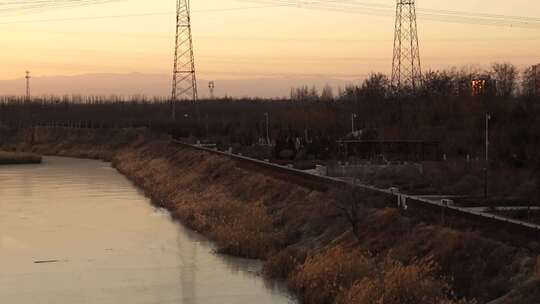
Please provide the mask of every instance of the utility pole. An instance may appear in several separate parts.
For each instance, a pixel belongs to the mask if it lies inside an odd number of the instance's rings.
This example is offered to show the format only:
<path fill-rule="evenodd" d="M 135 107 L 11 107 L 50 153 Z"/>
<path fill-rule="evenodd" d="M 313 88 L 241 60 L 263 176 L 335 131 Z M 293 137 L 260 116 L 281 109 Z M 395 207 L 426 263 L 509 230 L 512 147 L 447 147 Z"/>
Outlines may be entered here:
<path fill-rule="evenodd" d="M 210 99 L 214 100 L 214 95 L 215 83 L 214 81 L 210 81 L 208 84 L 209 91 L 210 97 Z"/>
<path fill-rule="evenodd" d="M 396 8 L 395 31 L 394 37 L 393 58 L 391 82 L 392 88 L 396 94 L 403 94 L 405 90 L 413 93 L 421 87 L 422 78 L 419 47 L 415 4 L 415 0 L 397 0 Z"/>
<path fill-rule="evenodd" d="M 26 77 L 25 75 L 26 83 L 26 102 L 30 102 L 31 98 L 30 89 L 30 81 L 31 77 L 30 75 L 30 71 L 26 71 Z"/>
<path fill-rule="evenodd" d="M 193 102 L 197 102 L 197 90 L 194 55 L 191 28 L 190 5 L 190 0 L 177 0 L 176 28 L 173 72 L 172 95 L 171 99 L 172 107 L 172 115 L 173 121 L 176 117 L 176 103 L 180 100 L 190 100 Z"/>
<path fill-rule="evenodd" d="M 206 133 L 206 137 L 208 140 L 209 134 L 209 116 L 207 112 L 206 114 L 205 121 Z"/>

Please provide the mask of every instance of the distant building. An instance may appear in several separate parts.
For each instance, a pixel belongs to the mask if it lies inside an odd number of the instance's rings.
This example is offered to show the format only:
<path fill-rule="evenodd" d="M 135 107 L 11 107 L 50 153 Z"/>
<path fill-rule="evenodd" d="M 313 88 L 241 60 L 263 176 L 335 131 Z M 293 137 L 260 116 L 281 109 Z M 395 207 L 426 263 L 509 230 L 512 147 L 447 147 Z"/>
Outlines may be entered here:
<path fill-rule="evenodd" d="M 496 81 L 492 79 L 489 75 L 482 75 L 471 80 L 471 92 L 472 96 L 480 96 L 493 95 L 496 91 Z"/>

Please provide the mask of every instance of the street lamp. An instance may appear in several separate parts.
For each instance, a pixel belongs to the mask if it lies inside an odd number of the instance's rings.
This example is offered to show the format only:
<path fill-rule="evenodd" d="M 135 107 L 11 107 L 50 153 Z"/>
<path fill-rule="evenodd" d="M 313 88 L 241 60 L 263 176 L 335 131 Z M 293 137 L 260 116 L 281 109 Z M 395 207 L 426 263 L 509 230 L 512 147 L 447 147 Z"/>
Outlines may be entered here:
<path fill-rule="evenodd" d="M 206 137 L 208 140 L 209 134 L 209 116 L 207 112 L 206 114 L 205 124 L 206 130 Z"/>
<path fill-rule="evenodd" d="M 269 113 L 267 112 L 264 113 L 266 125 L 266 140 L 268 145 L 270 146 L 271 144 L 270 145 L 269 128 Z"/>
<path fill-rule="evenodd" d="M 352 113 L 351 116 L 351 127 L 352 133 L 354 136 L 355 128 L 355 124 L 354 126 L 355 120 L 355 118 L 358 116 L 354 113 Z"/>

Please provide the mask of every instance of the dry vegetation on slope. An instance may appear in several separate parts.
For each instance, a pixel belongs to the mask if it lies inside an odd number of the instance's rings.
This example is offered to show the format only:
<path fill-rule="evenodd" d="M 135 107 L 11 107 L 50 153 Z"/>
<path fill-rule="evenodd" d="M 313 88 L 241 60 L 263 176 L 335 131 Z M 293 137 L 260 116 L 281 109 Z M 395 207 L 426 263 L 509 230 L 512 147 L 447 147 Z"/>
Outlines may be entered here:
<path fill-rule="evenodd" d="M 283 279 L 304 303 L 403 304 L 461 303 L 524 304 L 540 303 L 539 264 L 536 253 L 489 239 L 473 231 L 464 231 L 426 223 L 395 210 L 382 207 L 381 198 L 365 194 L 361 197 L 363 205 L 357 225 L 358 238 L 351 232 L 350 225 L 336 205 L 336 195 L 309 183 L 292 183 L 287 178 L 215 155 L 176 146 L 168 139 L 161 136 L 119 130 L 101 135 L 92 130 L 71 134 L 65 130 L 40 134 L 40 140 L 33 146 L 34 150 L 74 156 L 86 156 L 89 147 L 93 156 L 107 155 L 114 158 L 114 165 L 153 198 L 156 204 L 166 207 L 185 224 L 213 239 L 221 252 L 266 260 L 265 273 L 270 278 Z"/>
<path fill-rule="evenodd" d="M 375 208 L 381 198 L 369 196 L 363 198 L 367 206 L 361 210 L 362 217 L 358 224 L 359 238 L 354 237 L 349 225 L 335 204 L 335 195 L 319 188 L 292 184 L 282 177 L 214 155 L 177 146 L 166 140 L 135 144 L 137 148 L 121 150 L 114 160 L 119 170 L 129 176 L 160 204 L 172 210 L 183 223 L 213 239 L 218 244 L 220 252 L 268 260 L 265 269 L 269 277 L 284 279 L 305 303 L 321 304 L 328 303 L 474 303 L 463 298 L 476 299 L 477 303 L 486 303 L 514 292 L 504 303 L 538 303 L 540 293 L 529 287 L 539 284 L 535 270 L 537 266 L 536 255 L 526 250 L 509 246 L 486 238 L 474 232 L 465 232 L 423 223 L 393 209 Z"/>

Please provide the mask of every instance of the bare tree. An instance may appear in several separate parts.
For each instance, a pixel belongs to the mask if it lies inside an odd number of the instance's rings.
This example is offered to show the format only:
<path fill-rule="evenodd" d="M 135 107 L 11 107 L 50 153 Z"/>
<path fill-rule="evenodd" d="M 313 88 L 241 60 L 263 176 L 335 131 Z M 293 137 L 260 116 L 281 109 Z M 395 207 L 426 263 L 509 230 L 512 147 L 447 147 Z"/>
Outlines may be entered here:
<path fill-rule="evenodd" d="M 508 97 L 512 96 L 515 92 L 517 85 L 517 77 L 518 73 L 517 68 L 513 65 L 509 63 L 492 63 L 492 73 L 496 81 L 497 89 L 497 95 L 504 97 Z"/>
<path fill-rule="evenodd" d="M 309 93 L 309 100 L 317 100 L 319 99 L 319 95 L 317 87 L 314 85 L 310 88 Z"/>
<path fill-rule="evenodd" d="M 389 86 L 390 84 L 389 80 L 387 76 L 381 73 L 371 73 L 368 77 L 363 83 L 360 89 L 360 94 L 365 97 L 372 98 L 383 98 L 387 95 Z"/>
<path fill-rule="evenodd" d="M 522 95 L 529 97 L 534 95 L 535 93 L 536 79 L 536 75 L 534 74 L 534 70 L 532 67 L 528 67 L 530 68 L 525 69 L 522 74 L 521 83 Z"/>
<path fill-rule="evenodd" d="M 334 97 L 333 90 L 331 86 L 327 84 L 323 89 L 321 93 L 321 100 L 326 101 L 330 101 L 334 99 Z"/>
<path fill-rule="evenodd" d="M 360 202 L 365 198 L 364 191 L 356 188 L 352 189 L 348 188 L 340 188 L 334 191 L 333 196 L 335 200 L 334 206 L 347 221 L 351 225 L 352 231 L 356 238 L 359 239 L 360 235 L 359 226 L 361 219 L 365 216 L 366 210 L 365 206 Z"/>
<path fill-rule="evenodd" d="M 360 89 L 359 87 L 355 85 L 349 84 L 340 92 L 339 97 L 341 99 L 352 101 L 358 101 L 358 100 L 360 96 Z"/>
<path fill-rule="evenodd" d="M 305 101 L 309 99 L 310 91 L 309 93 L 309 88 L 306 86 L 302 86 L 300 87 L 291 89 L 291 100 L 298 101 Z"/>
<path fill-rule="evenodd" d="M 424 74 L 424 79 L 423 83 L 425 94 L 432 96 L 446 96 L 453 95 L 456 91 L 454 88 L 454 83 L 451 75 L 450 75 L 445 71 L 429 71 Z"/>

